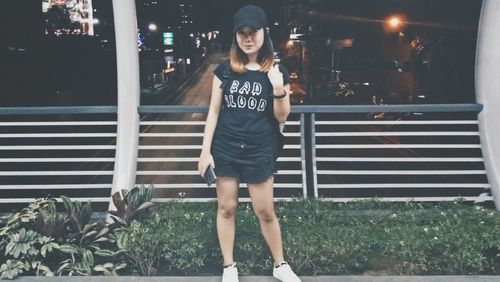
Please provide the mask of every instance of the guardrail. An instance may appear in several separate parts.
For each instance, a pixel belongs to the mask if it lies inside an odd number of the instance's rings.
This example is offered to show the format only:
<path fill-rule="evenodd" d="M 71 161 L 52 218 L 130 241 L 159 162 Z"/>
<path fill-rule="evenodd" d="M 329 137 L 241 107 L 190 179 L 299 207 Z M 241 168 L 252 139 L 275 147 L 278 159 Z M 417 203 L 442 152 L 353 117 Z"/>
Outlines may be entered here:
<path fill-rule="evenodd" d="M 382 107 L 364 106 L 346 107 L 333 111 L 321 111 L 328 113 L 359 113 L 380 112 L 396 114 L 393 120 L 366 120 L 355 119 L 331 120 L 331 115 L 326 119 L 315 113 L 311 114 L 313 174 L 314 197 L 320 196 L 335 201 L 344 201 L 376 196 L 385 201 L 448 201 L 461 197 L 468 201 L 480 202 L 493 200 L 486 189 L 490 188 L 484 167 L 479 136 L 477 114 L 482 109 L 482 105 L 470 104 L 453 105 L 393 105 Z M 416 120 L 400 120 L 413 116 Z"/>
<path fill-rule="evenodd" d="M 375 196 L 388 201 L 444 201 L 462 197 L 469 201 L 492 201 L 483 162 L 477 124 L 477 114 L 483 107 L 477 104 L 454 104 L 448 105 L 322 106 L 294 106 L 285 130 L 286 142 L 284 153 L 279 159 L 279 171 L 275 179 L 276 199 L 286 200 L 291 198 L 312 196 L 334 201 L 345 201 Z M 107 203 L 112 183 L 116 130 L 116 107 L 32 107 L 26 108 L 0 108 L 0 166 L 0 204 L 25 203 L 43 195 L 50 194 L 55 197 L 63 193 L 77 200 Z M 173 198 L 182 198 L 187 201 L 205 201 L 215 199 L 215 189 L 206 187 L 198 175 L 196 168 L 207 110 L 207 106 L 139 106 L 138 111 L 141 118 L 138 151 L 136 185 L 152 183 L 156 186 L 155 201 L 167 201 Z M 374 120 L 366 114 L 382 112 L 405 118 L 402 120 Z M 241 185 L 240 201 L 249 201 L 245 185 Z"/>
<path fill-rule="evenodd" d="M 213 200 L 216 196 L 214 187 L 209 188 L 202 182 L 197 170 L 197 163 L 201 147 L 206 116 L 208 108 L 204 106 L 141 106 L 138 110 L 141 117 L 140 126 L 146 127 L 140 132 L 154 131 L 150 133 L 140 133 L 138 166 L 137 175 L 137 183 L 151 183 L 152 175 L 156 177 L 155 186 L 159 191 L 156 201 L 167 201 L 173 197 L 180 197 L 189 201 L 202 201 Z M 293 197 L 305 197 L 307 193 L 307 186 L 305 156 L 306 149 L 304 140 L 305 136 L 304 115 L 300 115 L 294 120 L 287 121 L 287 131 L 284 135 L 288 138 L 284 150 L 287 156 L 281 156 L 278 160 L 280 167 L 279 174 L 275 179 L 275 188 L 280 190 L 277 194 L 277 199 L 282 200 Z M 244 190 L 239 201 L 250 201 L 248 195 Z M 240 188 L 246 188 L 246 184 L 240 184 Z M 169 119 L 161 121 L 157 119 Z M 154 153 L 155 157 L 151 157 Z"/>
<path fill-rule="evenodd" d="M 114 155 L 116 147 L 116 106 L 95 106 L 93 107 L 22 107 L 0 108 L 0 201 L 3 210 L 21 204 L 31 202 L 36 198 L 50 195 L 56 198 L 63 194 L 80 201 L 109 202 L 113 171 L 106 168 L 115 161 Z"/>

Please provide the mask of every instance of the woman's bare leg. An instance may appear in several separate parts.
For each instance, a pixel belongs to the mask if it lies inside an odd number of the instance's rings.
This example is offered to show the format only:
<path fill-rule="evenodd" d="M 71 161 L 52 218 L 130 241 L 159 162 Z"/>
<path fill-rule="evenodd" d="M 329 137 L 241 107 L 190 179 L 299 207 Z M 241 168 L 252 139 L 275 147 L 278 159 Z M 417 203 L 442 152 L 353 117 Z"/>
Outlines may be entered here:
<path fill-rule="evenodd" d="M 218 209 L 217 214 L 217 229 L 219 241 L 224 261 L 224 265 L 232 264 L 234 262 L 233 255 L 233 250 L 235 234 L 235 215 L 238 204 L 238 196 L 239 182 L 237 178 L 231 177 L 218 177 L 216 182 Z"/>
<path fill-rule="evenodd" d="M 252 205 L 255 213 L 259 219 L 262 233 L 269 247 L 275 262 L 278 263 L 284 260 L 283 253 L 282 239 L 281 235 L 280 226 L 274 210 L 274 197 L 273 192 L 274 178 L 271 178 L 264 183 L 256 184 L 248 184 L 249 193 L 252 201 Z"/>

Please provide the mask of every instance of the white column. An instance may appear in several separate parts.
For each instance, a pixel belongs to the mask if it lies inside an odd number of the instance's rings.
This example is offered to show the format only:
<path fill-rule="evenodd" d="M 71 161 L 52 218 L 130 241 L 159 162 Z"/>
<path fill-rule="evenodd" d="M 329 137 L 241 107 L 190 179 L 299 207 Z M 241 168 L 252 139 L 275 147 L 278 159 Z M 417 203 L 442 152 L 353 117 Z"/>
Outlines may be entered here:
<path fill-rule="evenodd" d="M 137 110 L 140 100 L 139 63 L 137 40 L 137 30 L 136 9 L 134 0 L 113 0 L 113 9 L 115 29 L 117 64 L 118 101 L 117 104 L 118 112 L 117 139 L 115 161 L 112 190 L 112 194 L 123 189 L 131 189 L 135 186 L 137 162 L 138 151 L 139 117 Z M 110 201 L 108 210 L 117 210 L 110 197 Z M 109 215 L 106 221 L 111 222 Z"/>
<path fill-rule="evenodd" d="M 476 55 L 476 102 L 484 105 L 484 109 L 479 115 L 479 126 L 483 157 L 487 174 L 495 204 L 497 210 L 500 210 L 500 132 L 498 125 L 500 118 L 500 30 L 500 1 L 496 0 L 483 0 L 478 32 Z"/>

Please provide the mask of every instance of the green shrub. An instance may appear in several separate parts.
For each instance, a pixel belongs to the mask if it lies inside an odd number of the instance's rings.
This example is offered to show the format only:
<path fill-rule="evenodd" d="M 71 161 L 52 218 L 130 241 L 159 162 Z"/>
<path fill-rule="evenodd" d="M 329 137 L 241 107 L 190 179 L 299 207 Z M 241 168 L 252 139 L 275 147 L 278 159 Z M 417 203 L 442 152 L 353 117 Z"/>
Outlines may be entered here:
<path fill-rule="evenodd" d="M 344 203 L 335 203 L 314 199 L 304 199 L 276 203 L 276 213 L 281 225 L 285 257 L 299 275 L 357 275 L 361 274 L 384 275 L 467 275 L 471 274 L 500 275 L 500 213 L 460 201 L 435 204 L 413 202 L 399 203 L 383 202 L 375 199 Z M 220 275 L 222 262 L 216 229 L 216 203 L 168 202 L 151 208 L 152 186 L 135 188 L 119 197 L 115 193 L 114 200 L 121 207 L 113 216 L 114 223 L 89 222 L 91 203 L 72 202 L 63 196 L 66 214 L 57 213 L 54 199 L 38 199 L 22 210 L 0 218 L 0 254 L 3 258 L 0 267 L 1 278 L 13 278 L 19 275 L 118 275 L 165 275 Z M 236 218 L 237 228 L 234 255 L 242 275 L 270 275 L 273 260 L 261 233 L 259 223 L 249 203 L 239 205 Z"/>
<path fill-rule="evenodd" d="M 123 269 L 128 265 L 124 261 L 124 250 L 118 246 L 117 241 L 124 229 L 135 219 L 145 217 L 149 214 L 147 209 L 152 206 L 151 200 L 153 193 L 154 186 L 144 187 L 135 187 L 131 191 L 121 190 L 125 198 L 121 199 L 120 192 L 113 193 L 113 199 L 118 208 L 117 212 L 113 214 L 114 223 L 108 225 L 104 221 L 90 222 L 92 207 L 90 201 L 84 204 L 78 201 L 71 201 L 67 196 L 61 196 L 66 210 L 66 215 L 56 212 L 56 200 L 51 198 L 38 199 L 20 212 L 8 214 L 0 219 L 0 253 L 2 257 L 0 264 L 0 278 L 12 279 L 20 275 L 44 275 L 48 276 L 59 275 L 118 275 L 118 270 Z"/>
<path fill-rule="evenodd" d="M 55 243 L 53 238 L 45 236 L 36 230 L 31 230 L 31 228 L 40 216 L 40 212 L 51 207 L 52 201 L 49 199 L 38 199 L 27 207 L 18 212 L 6 215 L 0 219 L 0 254 L 3 258 L 0 267 L 0 279 L 12 279 L 25 272 L 50 276 L 54 275 L 53 271 L 49 267 L 45 259 L 49 253 L 59 248 L 59 244 Z"/>
<path fill-rule="evenodd" d="M 497 212 L 476 206 L 470 206 L 459 200 L 450 203 L 426 204 L 413 202 L 401 203 L 381 202 L 377 199 L 345 203 L 334 203 L 312 199 L 276 203 L 276 212 L 281 225 L 285 256 L 288 261 L 300 275 L 337 275 L 376 274 L 399 275 L 454 274 L 500 274 L 500 217 Z M 129 242 L 126 252 L 135 254 L 156 249 L 154 273 L 165 275 L 201 275 L 220 274 L 222 261 L 216 233 L 216 202 L 202 203 L 171 202 L 156 206 L 151 218 L 128 229 L 136 239 Z M 261 234 L 259 224 L 250 204 L 240 204 L 237 214 L 237 229 L 234 255 L 242 275 L 269 275 L 273 261 L 267 246 Z M 134 273 L 145 274 L 137 269 Z M 147 261 L 136 259 L 140 263 Z"/>

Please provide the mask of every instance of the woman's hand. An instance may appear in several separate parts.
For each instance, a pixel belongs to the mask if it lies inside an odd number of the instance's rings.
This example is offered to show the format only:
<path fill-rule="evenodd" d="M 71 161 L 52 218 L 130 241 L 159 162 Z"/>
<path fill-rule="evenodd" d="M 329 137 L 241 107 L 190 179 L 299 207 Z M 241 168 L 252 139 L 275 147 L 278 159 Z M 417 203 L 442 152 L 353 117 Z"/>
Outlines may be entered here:
<path fill-rule="evenodd" d="M 212 155 L 209 153 L 203 153 L 202 151 L 198 164 L 198 170 L 201 176 L 203 176 L 209 165 L 213 168 L 215 168 L 214 161 Z"/>
<path fill-rule="evenodd" d="M 274 95 L 279 95 L 283 94 L 283 87 L 284 85 L 283 74 L 280 72 L 278 63 L 277 65 L 276 63 L 268 72 L 267 74 L 270 81 L 273 87 L 273 91 Z"/>

